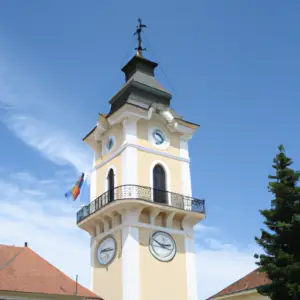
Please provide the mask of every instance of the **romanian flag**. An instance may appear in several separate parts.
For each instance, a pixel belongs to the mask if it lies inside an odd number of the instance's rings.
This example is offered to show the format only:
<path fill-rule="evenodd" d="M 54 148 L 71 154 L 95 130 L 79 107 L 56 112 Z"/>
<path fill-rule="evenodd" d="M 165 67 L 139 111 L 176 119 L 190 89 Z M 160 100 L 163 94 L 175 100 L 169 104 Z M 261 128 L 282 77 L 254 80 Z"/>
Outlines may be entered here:
<path fill-rule="evenodd" d="M 82 174 L 76 183 L 73 188 L 66 193 L 65 192 L 65 196 L 66 198 L 73 197 L 73 201 L 75 201 L 80 193 L 82 185 L 83 185 L 84 179 L 84 173 L 82 173 Z"/>

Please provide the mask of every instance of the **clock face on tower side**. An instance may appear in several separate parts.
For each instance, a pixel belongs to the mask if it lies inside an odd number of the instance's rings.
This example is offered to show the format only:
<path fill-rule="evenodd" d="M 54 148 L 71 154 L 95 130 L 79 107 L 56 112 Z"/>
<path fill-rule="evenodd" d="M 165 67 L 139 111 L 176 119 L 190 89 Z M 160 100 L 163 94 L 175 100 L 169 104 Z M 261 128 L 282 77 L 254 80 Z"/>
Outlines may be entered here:
<path fill-rule="evenodd" d="M 153 138 L 155 142 L 156 145 L 162 145 L 165 141 L 165 137 L 162 131 L 158 129 L 157 129 L 155 130 L 154 130 L 153 134 Z"/>
<path fill-rule="evenodd" d="M 170 141 L 165 132 L 161 129 L 156 127 L 153 127 L 149 129 L 148 136 L 149 141 L 156 147 L 163 149 L 167 149 L 169 147 Z"/>
<path fill-rule="evenodd" d="M 109 151 L 114 147 L 115 143 L 115 137 L 113 136 L 109 136 L 107 140 L 106 147 L 107 151 Z"/>
<path fill-rule="evenodd" d="M 111 263 L 115 256 L 116 252 L 117 245 L 115 239 L 111 236 L 110 236 L 106 238 L 99 244 L 97 251 L 97 257 L 99 264 L 103 265 L 107 265 L 110 263 Z"/>
<path fill-rule="evenodd" d="M 161 261 L 168 262 L 166 261 L 171 261 L 174 257 L 176 253 L 176 244 L 172 236 L 165 232 L 162 232 L 158 231 L 160 232 L 155 232 L 150 239 L 149 247 L 150 251 L 155 258 Z"/>

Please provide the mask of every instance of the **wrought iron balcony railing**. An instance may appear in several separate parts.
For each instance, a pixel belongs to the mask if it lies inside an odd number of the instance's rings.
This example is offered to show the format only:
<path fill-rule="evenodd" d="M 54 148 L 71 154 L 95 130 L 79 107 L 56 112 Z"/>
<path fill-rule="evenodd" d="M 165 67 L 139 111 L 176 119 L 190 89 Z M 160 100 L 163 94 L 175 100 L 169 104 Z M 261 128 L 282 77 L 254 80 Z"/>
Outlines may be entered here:
<path fill-rule="evenodd" d="M 160 204 L 178 208 L 188 211 L 198 212 L 205 214 L 205 205 L 204 200 L 197 199 L 179 194 L 161 190 L 157 190 L 149 187 L 134 185 L 123 185 L 115 188 L 106 192 L 98 197 L 93 201 L 89 204 L 81 208 L 77 213 L 77 223 L 78 223 L 90 215 L 101 209 L 103 207 L 112 202 L 120 200 L 134 200 L 132 199 L 154 202 Z"/>

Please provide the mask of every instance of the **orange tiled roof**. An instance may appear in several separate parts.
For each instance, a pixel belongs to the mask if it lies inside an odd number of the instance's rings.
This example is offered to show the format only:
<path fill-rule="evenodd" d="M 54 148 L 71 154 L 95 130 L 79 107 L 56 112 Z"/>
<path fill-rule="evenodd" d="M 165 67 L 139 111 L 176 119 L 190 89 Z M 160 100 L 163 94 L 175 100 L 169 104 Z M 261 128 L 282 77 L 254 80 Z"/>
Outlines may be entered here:
<path fill-rule="evenodd" d="M 250 273 L 249 274 L 230 285 L 218 293 L 211 297 L 206 300 L 213 299 L 223 296 L 236 293 L 245 291 L 257 288 L 257 287 L 262 286 L 269 283 L 270 281 L 265 273 L 262 273 L 257 270 L 259 269 L 256 269 Z"/>
<path fill-rule="evenodd" d="M 28 247 L 19 247 L 4 245 L 0 245 L 0 291 L 11 291 L 31 293 L 36 293 L 58 295 L 74 295 L 76 290 L 76 282 L 49 263 Z M 81 285 L 77 283 L 77 296 L 84 297 L 102 299 Z"/>

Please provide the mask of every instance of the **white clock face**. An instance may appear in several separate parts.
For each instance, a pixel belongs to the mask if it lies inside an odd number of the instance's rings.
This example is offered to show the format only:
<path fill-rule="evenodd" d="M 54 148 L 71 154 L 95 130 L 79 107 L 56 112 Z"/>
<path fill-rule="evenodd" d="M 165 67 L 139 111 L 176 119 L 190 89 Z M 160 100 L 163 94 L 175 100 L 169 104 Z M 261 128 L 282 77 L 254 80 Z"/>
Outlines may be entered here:
<path fill-rule="evenodd" d="M 150 246 L 149 244 L 150 251 L 154 257 L 161 261 L 165 261 L 165 262 L 169 261 L 173 259 L 176 253 L 176 244 L 174 240 L 168 233 L 162 232 L 155 232 L 150 239 Z"/>
<path fill-rule="evenodd" d="M 104 239 L 100 244 L 97 251 L 97 257 L 99 264 L 103 265 L 107 265 L 114 259 L 116 252 L 116 242 L 114 238 L 112 237 L 108 237 Z"/>

